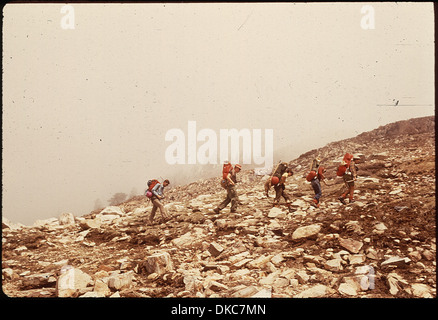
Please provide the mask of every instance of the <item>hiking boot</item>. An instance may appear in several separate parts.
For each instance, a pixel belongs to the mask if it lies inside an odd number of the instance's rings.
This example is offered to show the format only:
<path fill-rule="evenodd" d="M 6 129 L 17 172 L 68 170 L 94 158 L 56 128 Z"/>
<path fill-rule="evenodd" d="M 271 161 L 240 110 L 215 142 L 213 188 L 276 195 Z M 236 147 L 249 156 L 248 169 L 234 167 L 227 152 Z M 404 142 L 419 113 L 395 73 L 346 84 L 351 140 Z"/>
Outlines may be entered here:
<path fill-rule="evenodd" d="M 317 199 L 313 199 L 313 201 L 311 203 L 312 206 L 316 208 L 319 208 L 319 201 Z"/>
<path fill-rule="evenodd" d="M 344 205 L 346 205 L 345 199 L 343 197 L 339 197 L 338 200 Z"/>

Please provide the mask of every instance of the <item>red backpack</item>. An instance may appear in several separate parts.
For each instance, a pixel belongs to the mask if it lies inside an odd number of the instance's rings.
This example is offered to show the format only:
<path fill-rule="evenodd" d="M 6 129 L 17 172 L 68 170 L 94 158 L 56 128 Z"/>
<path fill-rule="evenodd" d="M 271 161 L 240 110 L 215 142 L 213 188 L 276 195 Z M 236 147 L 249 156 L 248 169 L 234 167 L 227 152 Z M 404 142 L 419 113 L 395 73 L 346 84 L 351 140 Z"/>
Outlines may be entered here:
<path fill-rule="evenodd" d="M 349 153 L 346 153 L 344 156 L 343 160 L 340 166 L 338 167 L 337 172 L 337 176 L 343 176 L 346 172 L 350 165 L 352 158 L 353 160 L 353 155 Z"/>
<path fill-rule="evenodd" d="M 223 175 L 222 178 L 225 179 L 227 179 L 228 174 L 231 170 L 232 168 L 232 164 L 230 163 L 225 163 L 223 166 L 223 173 L 222 171 Z"/>
<path fill-rule="evenodd" d="M 313 180 L 317 175 L 317 172 L 314 170 L 313 170 L 309 172 L 306 178 L 307 181 L 309 182 Z"/>
<path fill-rule="evenodd" d="M 158 182 L 159 184 L 160 182 L 158 180 L 154 179 L 150 180 L 149 180 L 147 184 L 148 186 L 148 191 L 152 191 L 152 190 Z"/>

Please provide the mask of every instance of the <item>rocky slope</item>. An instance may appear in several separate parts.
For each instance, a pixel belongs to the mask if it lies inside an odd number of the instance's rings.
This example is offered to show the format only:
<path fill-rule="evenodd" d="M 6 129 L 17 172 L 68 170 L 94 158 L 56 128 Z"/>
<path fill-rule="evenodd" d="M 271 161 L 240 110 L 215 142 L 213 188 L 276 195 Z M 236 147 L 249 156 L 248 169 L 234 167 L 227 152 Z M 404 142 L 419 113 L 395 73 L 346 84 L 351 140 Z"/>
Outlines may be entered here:
<path fill-rule="evenodd" d="M 4 220 L 2 226 L 2 290 L 10 297 L 51 297 L 62 296 L 109 297 L 333 297 L 436 297 L 435 141 L 434 116 L 394 123 L 360 135 L 354 138 L 332 143 L 322 148 L 310 151 L 289 162 L 295 174 L 288 179 L 286 190 L 292 195 L 294 212 L 289 213 L 286 207 L 272 208 L 273 190 L 269 199 L 264 194 L 263 185 L 268 177 L 255 175 L 253 171 L 241 171 L 238 188 L 240 203 L 237 213 L 229 213 L 229 206 L 217 215 L 212 210 L 225 198 L 225 192 L 219 185 L 219 178 L 206 179 L 167 190 L 166 206 L 173 219 L 163 223 L 158 212 L 155 225 L 147 222 L 151 207 L 141 195 L 115 207 L 109 207 L 78 218 L 70 214 L 43 221 L 32 227 L 17 226 Z M 354 204 L 342 205 L 337 199 L 344 186 L 341 178 L 336 178 L 335 170 L 345 152 L 362 153 L 365 160 L 360 166 Z M 314 193 L 305 178 L 312 160 L 317 155 L 326 168 L 329 186 L 324 185 L 320 209 L 309 206 Z"/>

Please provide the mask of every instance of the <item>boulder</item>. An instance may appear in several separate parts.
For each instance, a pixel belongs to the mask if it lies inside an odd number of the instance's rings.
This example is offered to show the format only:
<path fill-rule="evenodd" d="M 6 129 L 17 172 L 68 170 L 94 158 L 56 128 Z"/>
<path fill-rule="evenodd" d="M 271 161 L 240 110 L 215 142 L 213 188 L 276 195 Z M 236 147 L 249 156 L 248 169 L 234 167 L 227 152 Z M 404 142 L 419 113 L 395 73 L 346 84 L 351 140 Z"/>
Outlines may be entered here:
<path fill-rule="evenodd" d="M 118 291 L 122 289 L 129 288 L 132 284 L 133 275 L 134 274 L 131 272 L 120 274 L 114 273 L 109 277 L 108 282 L 108 288 L 114 291 Z M 105 288 L 102 289 L 105 290 Z"/>
<path fill-rule="evenodd" d="M 433 295 L 431 294 L 432 290 L 432 288 L 425 284 L 415 283 L 416 284 L 412 284 L 411 289 L 412 287 L 412 293 L 415 297 L 424 298 L 433 298 Z"/>
<path fill-rule="evenodd" d="M 60 226 L 61 225 L 74 225 L 75 223 L 75 218 L 73 214 L 71 213 L 62 213 L 58 218 Z"/>
<path fill-rule="evenodd" d="M 117 206 L 109 206 L 102 210 L 99 214 L 102 215 L 114 215 L 121 216 L 125 215 L 125 213 L 123 209 Z"/>
<path fill-rule="evenodd" d="M 151 274 L 152 273 L 156 273 L 159 275 L 161 275 L 165 273 L 173 270 L 173 264 L 169 253 L 167 252 L 159 252 L 151 255 L 152 256 L 147 257 L 145 263 L 146 271 Z"/>
<path fill-rule="evenodd" d="M 346 296 L 355 296 L 357 295 L 357 291 L 355 287 L 353 285 L 346 283 L 341 283 L 338 289 L 339 293 Z"/>
<path fill-rule="evenodd" d="M 277 207 L 273 207 L 269 212 L 268 214 L 268 218 L 285 218 L 286 216 L 286 215 L 281 209 Z"/>
<path fill-rule="evenodd" d="M 341 259 L 333 259 L 326 261 L 324 265 L 325 269 L 330 270 L 328 271 L 338 272 L 342 270 L 343 270 L 342 263 L 343 260 Z"/>
<path fill-rule="evenodd" d="M 22 288 L 25 289 L 36 289 L 46 287 L 54 287 L 56 284 L 56 277 L 51 273 L 37 273 L 39 274 L 35 274 L 24 276 L 24 277 L 22 281 Z"/>
<path fill-rule="evenodd" d="M 359 253 L 359 252 L 363 245 L 364 244 L 360 241 L 355 240 L 351 239 L 345 239 L 340 237 L 339 240 L 339 244 L 344 248 L 352 253 Z"/>
<path fill-rule="evenodd" d="M 305 290 L 298 294 L 293 297 L 298 298 L 315 298 L 322 297 L 326 296 L 329 292 L 329 288 L 327 286 L 320 284 L 318 284 L 306 290 Z"/>
<path fill-rule="evenodd" d="M 321 229 L 321 225 L 319 224 L 314 224 L 310 225 L 297 228 L 293 233 L 292 235 L 292 239 L 295 240 L 312 237 L 317 235 Z"/>
<path fill-rule="evenodd" d="M 215 242 L 212 242 L 209 247 L 208 249 L 211 255 L 215 257 L 219 256 L 223 251 L 224 249 L 221 245 Z"/>
<path fill-rule="evenodd" d="M 91 276 L 90 276 L 79 269 L 78 268 L 74 268 L 70 266 L 66 266 L 61 269 L 61 274 L 58 279 L 56 285 L 56 293 L 57 297 L 72 297 L 76 294 L 81 290 L 85 289 L 85 288 L 93 283 Z"/>
<path fill-rule="evenodd" d="M 93 229 L 96 228 L 96 229 L 100 227 L 102 223 L 100 219 L 98 218 L 94 218 L 96 219 L 86 219 L 80 222 L 80 226 L 82 229 L 83 230 Z"/>

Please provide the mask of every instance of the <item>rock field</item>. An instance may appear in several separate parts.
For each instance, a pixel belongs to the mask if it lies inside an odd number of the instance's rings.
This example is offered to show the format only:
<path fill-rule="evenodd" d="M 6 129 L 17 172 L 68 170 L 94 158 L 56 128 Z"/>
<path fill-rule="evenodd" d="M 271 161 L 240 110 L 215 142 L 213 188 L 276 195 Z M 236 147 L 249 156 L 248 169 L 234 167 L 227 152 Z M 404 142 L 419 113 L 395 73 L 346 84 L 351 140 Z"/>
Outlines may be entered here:
<path fill-rule="evenodd" d="M 268 176 L 255 175 L 254 170 L 243 170 L 238 176 L 238 191 L 240 204 L 236 213 L 230 213 L 229 206 L 217 214 L 213 210 L 227 194 L 219 185 L 220 177 L 200 180 L 187 185 L 166 189 L 165 205 L 173 219 L 164 223 L 158 211 L 154 225 L 147 222 L 151 207 L 144 196 L 137 196 L 121 204 L 92 212 L 81 217 L 66 213 L 57 218 L 37 222 L 31 227 L 21 226 L 2 219 L 2 290 L 9 297 L 240 297 L 305 298 L 309 297 L 340 298 L 436 298 L 435 118 L 427 117 L 393 123 L 350 139 L 331 143 L 324 147 L 310 151 L 289 162 L 295 174 L 286 181 L 286 191 L 291 194 L 293 212 L 289 212 L 286 206 L 272 207 L 274 191 L 270 190 L 270 199 L 265 196 L 263 186 Z M 365 160 L 359 167 L 354 203 L 342 205 L 337 199 L 344 187 L 342 179 L 337 177 L 335 171 L 345 152 L 362 153 Z M 305 178 L 312 160 L 317 155 L 327 169 L 328 186 L 322 184 L 323 194 L 320 209 L 312 207 L 313 190 Z"/>

